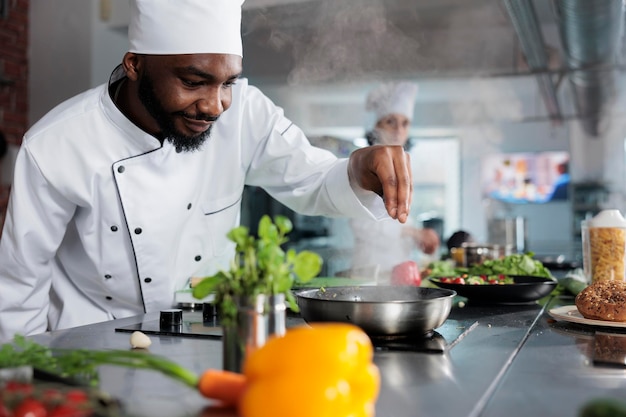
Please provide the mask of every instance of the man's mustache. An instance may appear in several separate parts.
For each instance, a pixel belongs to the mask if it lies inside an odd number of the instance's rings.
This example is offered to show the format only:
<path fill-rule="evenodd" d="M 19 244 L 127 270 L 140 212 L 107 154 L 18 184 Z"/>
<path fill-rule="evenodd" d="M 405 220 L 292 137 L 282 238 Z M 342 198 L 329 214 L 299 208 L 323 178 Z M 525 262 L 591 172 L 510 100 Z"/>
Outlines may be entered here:
<path fill-rule="evenodd" d="M 213 116 L 205 114 L 200 114 L 192 115 L 185 112 L 177 112 L 173 114 L 177 115 L 182 116 L 186 118 L 200 121 L 213 122 L 217 121 L 219 118 L 219 116 Z"/>

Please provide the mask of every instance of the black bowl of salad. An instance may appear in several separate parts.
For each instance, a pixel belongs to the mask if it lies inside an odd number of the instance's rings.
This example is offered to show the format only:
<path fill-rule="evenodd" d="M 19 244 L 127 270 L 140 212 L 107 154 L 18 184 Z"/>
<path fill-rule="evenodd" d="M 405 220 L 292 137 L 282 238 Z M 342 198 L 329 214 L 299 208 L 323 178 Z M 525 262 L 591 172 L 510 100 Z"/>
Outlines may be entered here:
<path fill-rule="evenodd" d="M 485 303 L 526 303 L 535 301 L 548 295 L 557 287 L 557 281 L 550 277 L 498 275 L 471 275 L 463 274 L 458 276 L 442 277 L 429 277 L 430 281 L 439 287 L 456 291 L 459 296 L 466 297 L 471 301 Z"/>
<path fill-rule="evenodd" d="M 508 255 L 500 259 L 487 260 L 480 264 L 469 267 L 458 268 L 452 267 L 450 263 L 440 261 L 432 265 L 429 281 L 441 288 L 451 289 L 457 292 L 459 296 L 466 297 L 472 302 L 493 303 L 526 303 L 535 301 L 548 295 L 557 287 L 557 281 L 546 267 L 538 260 L 534 259 L 532 253 Z"/>

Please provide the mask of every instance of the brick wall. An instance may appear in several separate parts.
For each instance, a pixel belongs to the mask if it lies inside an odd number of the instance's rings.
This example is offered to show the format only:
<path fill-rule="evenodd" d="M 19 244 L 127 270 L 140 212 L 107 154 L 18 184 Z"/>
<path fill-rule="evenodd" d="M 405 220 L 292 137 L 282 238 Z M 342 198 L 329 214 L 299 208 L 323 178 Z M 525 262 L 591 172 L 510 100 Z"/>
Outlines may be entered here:
<path fill-rule="evenodd" d="M 28 76 L 28 28 L 29 0 L 9 0 L 5 2 L 6 10 L 1 10 L 0 17 L 0 129 L 8 143 L 18 146 L 28 126 L 28 90 L 27 86 Z M 8 186 L 3 186 L 0 180 L 0 227 L 4 221 L 4 215 L 8 198 Z"/>

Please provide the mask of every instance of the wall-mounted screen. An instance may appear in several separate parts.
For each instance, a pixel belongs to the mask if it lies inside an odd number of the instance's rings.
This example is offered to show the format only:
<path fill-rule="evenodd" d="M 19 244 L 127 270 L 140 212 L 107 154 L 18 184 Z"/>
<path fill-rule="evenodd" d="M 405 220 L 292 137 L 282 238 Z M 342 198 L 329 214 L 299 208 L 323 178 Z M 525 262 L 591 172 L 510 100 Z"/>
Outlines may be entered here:
<path fill-rule="evenodd" d="M 569 153 L 565 151 L 550 151 L 546 152 L 521 152 L 490 154 L 482 159 L 482 197 L 512 203 L 543 203 L 568 199 L 568 191 L 570 179 L 569 170 Z"/>

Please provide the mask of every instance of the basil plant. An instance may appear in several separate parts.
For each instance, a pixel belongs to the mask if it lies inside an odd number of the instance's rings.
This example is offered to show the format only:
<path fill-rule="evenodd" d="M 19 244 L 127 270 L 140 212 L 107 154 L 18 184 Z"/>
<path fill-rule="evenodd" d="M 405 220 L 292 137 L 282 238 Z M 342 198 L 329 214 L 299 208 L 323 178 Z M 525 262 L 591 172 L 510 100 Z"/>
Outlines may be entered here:
<path fill-rule="evenodd" d="M 237 312 L 236 297 L 253 297 L 260 294 L 271 295 L 283 294 L 292 311 L 299 311 L 295 298 L 291 290 L 295 282 L 306 283 L 319 274 L 323 260 L 317 253 L 306 250 L 296 252 L 293 248 L 286 251 L 282 247 L 288 240 L 285 236 L 294 229 L 292 223 L 287 217 L 278 215 L 272 220 L 269 215 L 263 215 L 258 226 L 258 238 L 250 234 L 248 227 L 242 226 L 232 228 L 226 236 L 236 244 L 236 251 L 229 270 L 222 270 L 211 276 L 203 278 L 193 289 L 193 296 L 199 300 L 214 292 L 215 301 L 223 323 L 235 322 Z"/>

